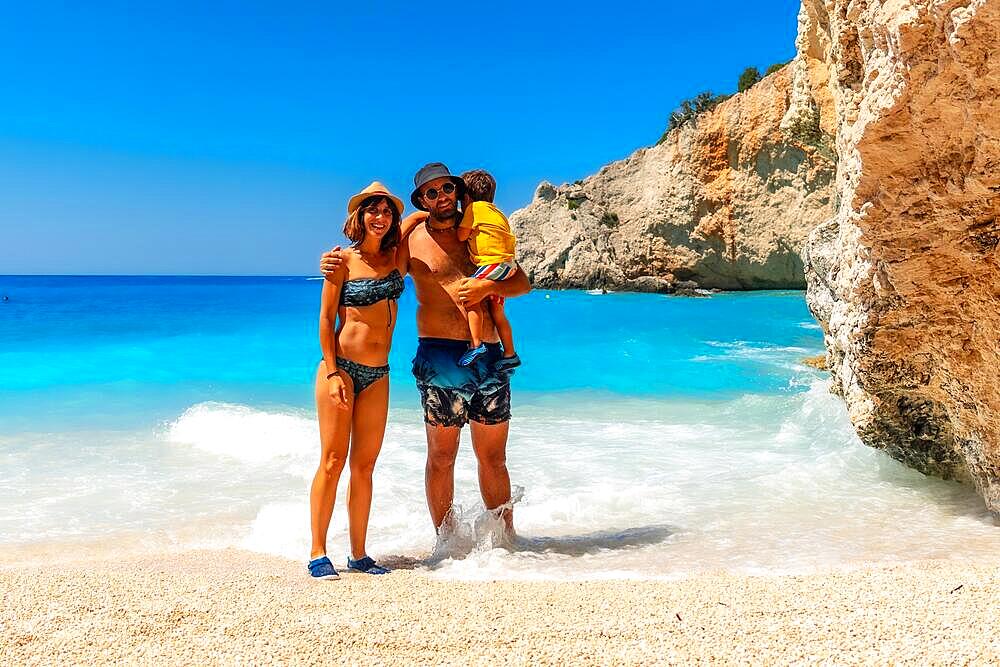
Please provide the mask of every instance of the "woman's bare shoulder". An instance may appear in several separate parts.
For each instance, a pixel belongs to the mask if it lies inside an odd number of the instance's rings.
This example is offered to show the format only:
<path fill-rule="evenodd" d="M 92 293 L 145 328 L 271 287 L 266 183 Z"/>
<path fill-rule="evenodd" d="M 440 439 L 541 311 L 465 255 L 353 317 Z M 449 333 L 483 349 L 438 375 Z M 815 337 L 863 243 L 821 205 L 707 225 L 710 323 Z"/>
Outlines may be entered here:
<path fill-rule="evenodd" d="M 343 255 L 344 261 L 342 265 L 345 272 L 345 279 L 349 279 L 351 275 L 364 275 L 366 270 L 370 270 L 365 264 L 360 252 L 357 248 L 352 246 L 345 249 Z"/>

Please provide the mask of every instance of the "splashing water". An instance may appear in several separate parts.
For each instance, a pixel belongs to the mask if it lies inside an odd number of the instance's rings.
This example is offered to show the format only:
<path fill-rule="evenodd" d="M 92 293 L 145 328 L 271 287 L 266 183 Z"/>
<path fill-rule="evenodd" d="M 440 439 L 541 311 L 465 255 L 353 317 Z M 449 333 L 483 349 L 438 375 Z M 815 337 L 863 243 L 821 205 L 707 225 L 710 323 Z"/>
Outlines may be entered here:
<path fill-rule="evenodd" d="M 438 532 L 433 550 L 426 562 L 430 565 L 438 565 L 447 560 L 460 560 L 474 553 L 481 553 L 496 549 L 511 549 L 515 544 L 515 537 L 509 529 L 504 517 L 504 512 L 513 512 L 515 506 L 523 497 L 524 487 L 513 486 L 510 501 L 495 508 L 488 509 L 480 503 L 467 512 L 460 504 L 454 504 L 446 516 Z"/>

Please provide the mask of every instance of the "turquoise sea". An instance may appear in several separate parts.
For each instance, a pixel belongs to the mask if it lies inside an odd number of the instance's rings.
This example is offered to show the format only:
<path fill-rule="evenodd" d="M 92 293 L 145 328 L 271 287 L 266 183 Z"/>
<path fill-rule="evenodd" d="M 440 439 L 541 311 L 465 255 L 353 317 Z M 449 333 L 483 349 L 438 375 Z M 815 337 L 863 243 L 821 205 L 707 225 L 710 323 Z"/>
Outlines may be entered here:
<path fill-rule="evenodd" d="M 997 553 L 1000 532 L 971 488 L 925 477 L 860 444 L 824 373 L 805 367 L 799 360 L 822 352 L 822 337 L 799 292 L 753 292 L 696 298 L 538 290 L 507 303 L 524 365 L 515 376 L 509 468 L 520 493 L 515 512 L 520 536 L 513 550 L 493 548 L 484 530 L 467 433 L 459 457 L 455 490 L 467 530 L 437 550 L 423 499 L 424 430 L 409 365 L 416 345 L 412 287 L 407 286 L 391 359 L 392 401 L 387 439 L 377 467 L 370 544 L 373 555 L 410 557 L 438 576 L 484 578 L 679 576 L 695 571 L 785 572 L 862 563 Z M 308 545 L 308 486 L 319 454 L 310 383 L 319 353 L 317 338 L 320 279 L 300 277 L 0 277 L 0 367 L 0 556 L 47 545 L 130 545 L 152 549 L 234 545 L 304 560 Z M 331 552 L 346 551 L 346 518 L 339 500 L 332 525 Z"/>

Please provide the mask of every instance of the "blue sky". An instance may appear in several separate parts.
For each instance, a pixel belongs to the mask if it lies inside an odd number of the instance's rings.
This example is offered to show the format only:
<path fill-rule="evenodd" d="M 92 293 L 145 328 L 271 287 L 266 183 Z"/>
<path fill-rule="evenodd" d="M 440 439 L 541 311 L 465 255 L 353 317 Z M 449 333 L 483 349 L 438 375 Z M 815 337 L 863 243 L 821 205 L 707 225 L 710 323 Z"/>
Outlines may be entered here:
<path fill-rule="evenodd" d="M 704 90 L 733 92 L 740 72 L 749 65 L 761 68 L 793 57 L 798 3 L 788 0 L 754 3 L 725 0 L 711 3 L 334 3 L 184 2 L 4 3 L 0 38 L 0 273 L 197 274 L 313 274 L 320 250 L 339 241 L 347 197 L 377 178 L 407 199 L 414 171 L 427 161 L 444 161 L 455 171 L 484 166 L 498 178 L 497 203 L 508 212 L 527 204 L 539 181 L 570 182 L 657 140 L 678 100 Z"/>

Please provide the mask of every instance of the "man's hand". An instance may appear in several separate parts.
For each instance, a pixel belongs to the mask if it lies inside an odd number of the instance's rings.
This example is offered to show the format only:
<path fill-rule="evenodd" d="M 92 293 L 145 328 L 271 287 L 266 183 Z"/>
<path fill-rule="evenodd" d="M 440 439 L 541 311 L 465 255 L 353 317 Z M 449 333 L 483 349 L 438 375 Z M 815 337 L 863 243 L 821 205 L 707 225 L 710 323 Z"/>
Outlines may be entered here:
<path fill-rule="evenodd" d="M 344 262 L 343 251 L 340 246 L 337 246 L 322 255 L 320 265 L 320 269 L 323 274 L 328 277 L 337 271 Z"/>
<path fill-rule="evenodd" d="M 458 292 L 459 301 L 464 306 L 469 306 L 478 303 L 487 297 L 496 293 L 494 281 L 474 278 L 464 278 L 461 283 Z"/>

